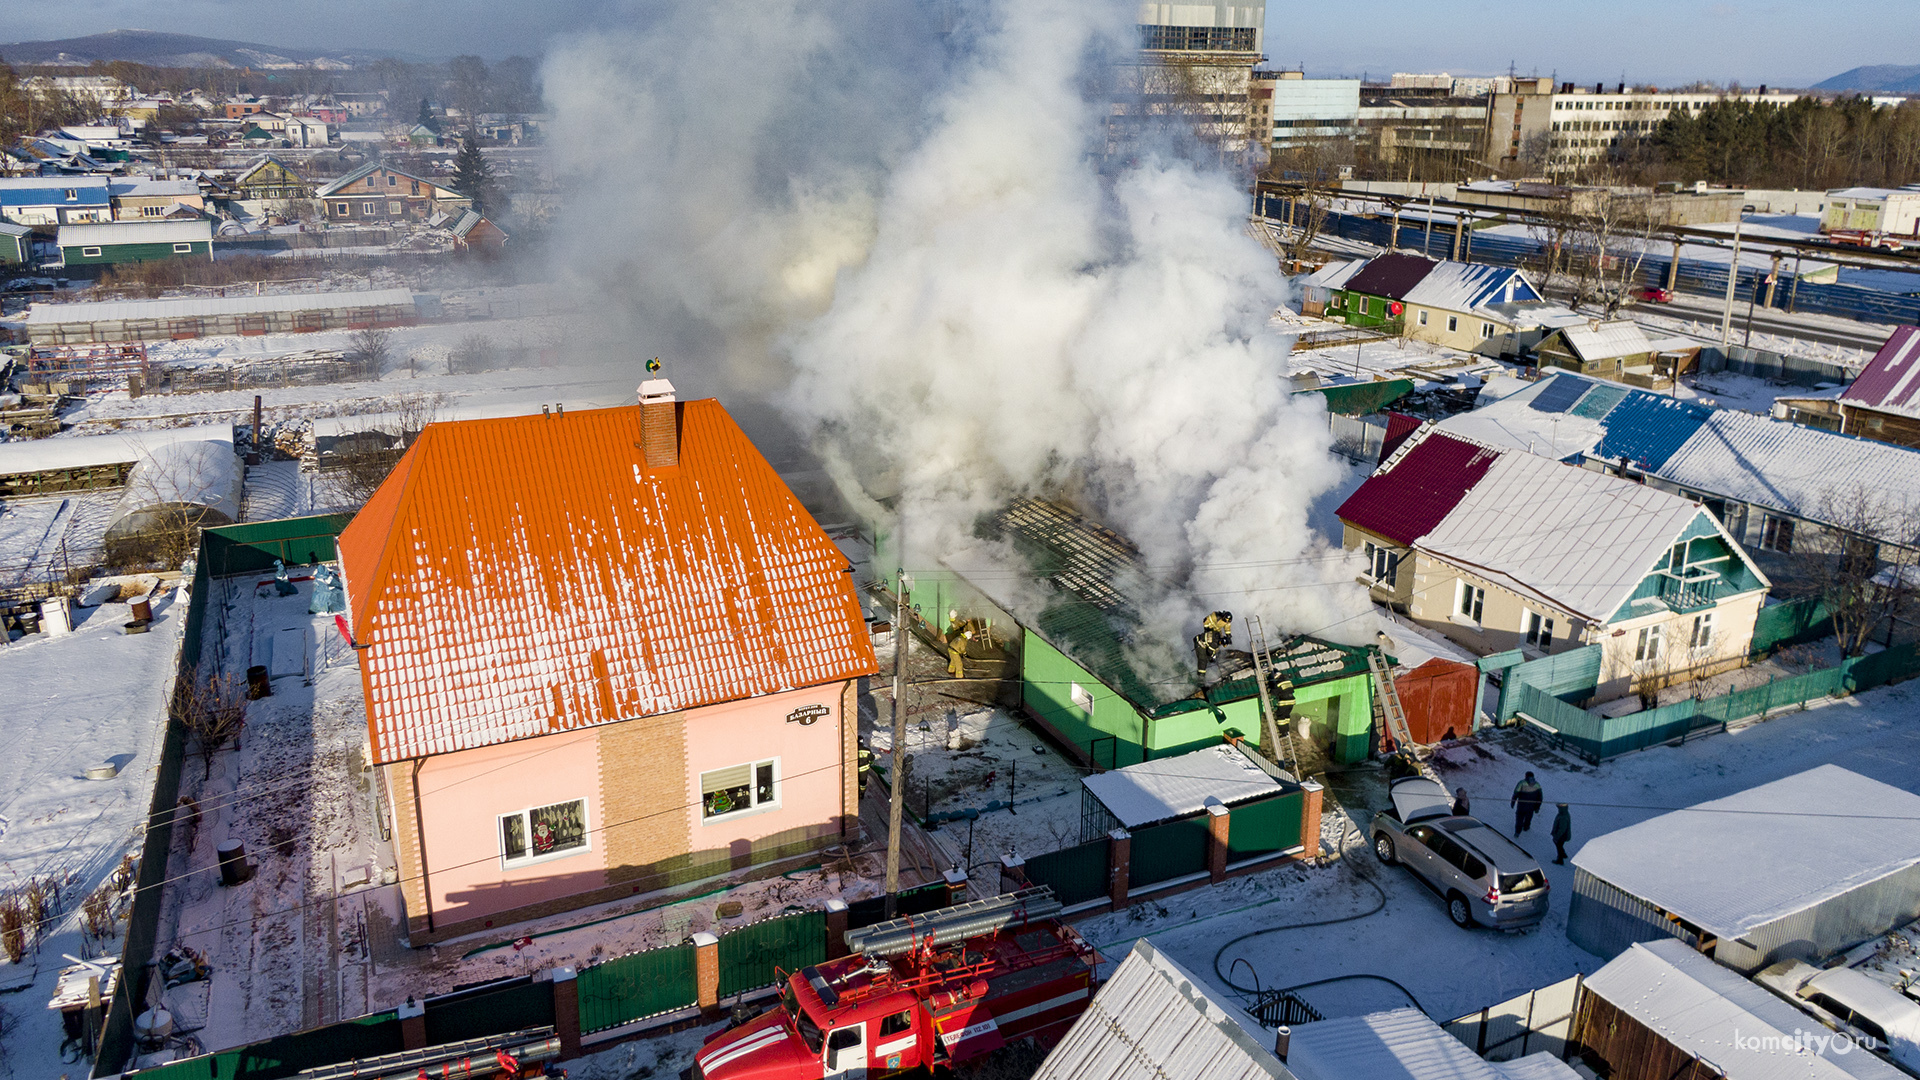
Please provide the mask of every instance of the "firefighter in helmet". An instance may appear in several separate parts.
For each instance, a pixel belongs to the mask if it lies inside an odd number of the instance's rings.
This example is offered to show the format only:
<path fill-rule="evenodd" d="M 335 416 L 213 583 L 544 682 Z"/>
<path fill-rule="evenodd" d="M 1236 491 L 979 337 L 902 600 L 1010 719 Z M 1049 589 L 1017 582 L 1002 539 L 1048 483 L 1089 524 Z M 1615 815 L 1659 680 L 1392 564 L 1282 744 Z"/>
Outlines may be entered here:
<path fill-rule="evenodd" d="M 949 637 L 947 643 L 949 662 L 947 670 L 951 679 L 965 679 L 964 659 L 972 637 L 972 630 L 964 630 L 958 635 Z"/>
<path fill-rule="evenodd" d="M 875 754 L 862 742 L 857 749 L 857 773 L 860 797 L 864 797 L 869 777 L 874 767 Z"/>
<path fill-rule="evenodd" d="M 1232 613 L 1228 611 L 1215 611 L 1204 617 L 1202 630 L 1194 639 L 1197 675 L 1203 678 L 1219 652 L 1232 644 Z"/>

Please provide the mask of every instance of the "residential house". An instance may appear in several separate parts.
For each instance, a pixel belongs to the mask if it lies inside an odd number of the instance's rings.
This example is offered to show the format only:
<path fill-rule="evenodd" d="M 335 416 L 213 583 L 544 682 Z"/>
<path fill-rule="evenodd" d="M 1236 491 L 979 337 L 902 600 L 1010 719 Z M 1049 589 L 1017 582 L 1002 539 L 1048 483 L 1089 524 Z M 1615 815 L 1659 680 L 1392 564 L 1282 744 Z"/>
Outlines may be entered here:
<path fill-rule="evenodd" d="M 1912 558 L 1885 550 L 1911 544 L 1910 515 L 1920 514 L 1920 451 L 1668 397 L 1561 372 L 1481 408 L 1440 421 L 1441 431 L 1619 475 L 1703 504 L 1771 577 L 1792 578 L 1803 574 L 1808 556 L 1865 558 L 1910 563 Z"/>
<path fill-rule="evenodd" d="M 290 146 L 302 148 L 323 148 L 329 145 L 329 124 L 317 117 L 293 115 L 286 118 L 282 129 L 284 138 Z"/>
<path fill-rule="evenodd" d="M 32 226 L 56 226 L 112 221 L 113 213 L 109 178 L 105 176 L 38 176 L 0 179 L 0 217 L 13 223 Z"/>
<path fill-rule="evenodd" d="M 1920 917 L 1920 828 L 1920 796 L 1830 763 L 1685 809 L 1672 811 L 1586 841 L 1572 856 L 1575 876 L 1566 932 L 1575 945 L 1603 958 L 1614 957 L 1636 942 L 1677 941 L 1739 971 L 1751 973 L 1786 958 L 1818 964 Z M 1835 829 L 1830 816 L 1839 808 L 1870 808 L 1871 812 Z"/>
<path fill-rule="evenodd" d="M 0 266 L 26 265 L 31 263 L 33 251 L 32 230 L 29 226 L 0 222 Z"/>
<path fill-rule="evenodd" d="M 1328 292 L 1325 315 L 1342 317 L 1351 325 L 1383 327 L 1404 331 L 1409 337 L 1443 346 L 1495 356 L 1516 356 L 1547 333 L 1546 326 L 1564 313 L 1564 308 L 1547 303 L 1535 287 L 1517 269 L 1462 262 L 1438 261 L 1410 253 L 1391 253 L 1373 258 L 1352 272 L 1322 268 L 1323 279 L 1309 283 Z"/>
<path fill-rule="evenodd" d="M 343 93 L 335 95 L 335 99 L 351 118 L 367 118 L 378 117 L 386 111 L 387 104 L 385 93 Z"/>
<path fill-rule="evenodd" d="M 1033 1075 L 1034 1080 L 1294 1080 L 1275 1052 L 1274 1035 L 1237 1003 L 1141 937 L 1135 943 Z"/>
<path fill-rule="evenodd" d="M 858 838 L 857 688 L 877 667 L 848 562 L 718 402 L 678 401 L 666 380 L 648 380 L 634 406 L 428 425 L 340 538 L 351 635 L 361 662 L 372 756 L 394 825 L 407 935 L 414 946 L 548 914 L 733 875 L 776 873 Z"/>
<path fill-rule="evenodd" d="M 199 257 L 212 261 L 213 222 L 208 218 L 196 217 L 189 220 L 139 220 L 101 224 L 63 225 L 58 230 L 56 241 L 67 269 L 174 258 Z"/>
<path fill-rule="evenodd" d="M 1600 695 L 1604 701 L 1640 686 L 1706 675 L 1742 665 L 1770 583 L 1731 534 L 1704 508 L 1669 492 L 1423 426 L 1405 439 L 1338 510 L 1346 548 L 1365 553 L 1364 579 L 1376 600 L 1482 655 L 1516 649 L 1537 657 L 1587 645 L 1602 645 Z"/>
<path fill-rule="evenodd" d="M 236 120 L 255 116 L 266 112 L 266 102 L 256 99 L 249 99 L 226 102 L 222 110 L 225 117 L 230 120 Z"/>
<path fill-rule="evenodd" d="M 438 182 L 421 177 L 378 161 L 371 161 L 320 187 L 315 196 L 325 203 L 327 220 L 335 224 L 388 223 L 399 221 L 426 221 L 436 212 L 467 208 L 472 204 L 469 198 Z"/>
<path fill-rule="evenodd" d="M 1633 945 L 1583 981 L 1570 1019 L 1569 1047 L 1593 1071 L 1612 1080 L 1779 1080 L 1902 1080 L 1909 1075 L 1870 1052 L 1830 1035 L 1796 1006 L 1679 940 L 1659 939 Z M 1827 1047 L 1844 1052 L 1816 1053 L 1825 1038 Z M 1768 857 L 1755 863 L 1771 864 L 1774 845 L 1768 844 Z"/>
<path fill-rule="evenodd" d="M 1550 1052 L 1538 1051 L 1509 1061 L 1493 1062 L 1484 1059 L 1417 1008 L 1404 1008 L 1295 1024 L 1285 1038 L 1284 1065 L 1299 1080 L 1575 1080 L 1582 1075 Z"/>
<path fill-rule="evenodd" d="M 244 200 L 277 201 L 312 198 L 315 194 L 312 185 L 302 178 L 290 165 L 276 157 L 269 155 L 257 159 L 242 170 L 234 182 L 235 196 Z"/>
<path fill-rule="evenodd" d="M 120 221 L 136 221 L 199 216 L 205 212 L 205 200 L 198 183 L 190 179 L 167 180 L 144 178 L 128 178 L 111 182 L 109 189 L 115 212 L 114 219 Z"/>
<path fill-rule="evenodd" d="M 1547 335 L 1535 349 L 1541 368 L 1552 367 L 1619 382 L 1650 386 L 1658 374 L 1655 361 L 1659 350 L 1634 321 L 1622 320 L 1604 322 L 1596 319 L 1579 326 L 1567 326 Z"/>
<path fill-rule="evenodd" d="M 1836 401 L 1840 429 L 1846 433 L 1906 447 L 1920 448 L 1920 326 L 1897 326 L 1888 339 Z"/>
<path fill-rule="evenodd" d="M 1851 230 L 1891 234 L 1908 237 L 1920 235 L 1920 189 L 1908 188 L 1897 189 L 1865 187 L 1829 190 L 1826 206 L 1821 218 L 1820 229 L 1823 233 Z"/>
<path fill-rule="evenodd" d="M 508 234 L 498 226 L 475 210 L 469 208 L 460 212 L 458 219 L 453 221 L 449 227 L 460 250 L 491 254 L 504 250 L 509 238 Z"/>

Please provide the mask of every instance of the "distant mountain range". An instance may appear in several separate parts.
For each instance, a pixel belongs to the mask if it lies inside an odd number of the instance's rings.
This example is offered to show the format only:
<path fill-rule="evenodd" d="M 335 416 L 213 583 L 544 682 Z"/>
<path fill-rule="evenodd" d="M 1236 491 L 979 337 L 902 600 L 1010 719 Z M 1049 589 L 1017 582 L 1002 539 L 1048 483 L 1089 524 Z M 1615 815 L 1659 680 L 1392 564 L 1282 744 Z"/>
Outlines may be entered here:
<path fill-rule="evenodd" d="M 376 49 L 325 53 L 260 44 L 144 30 L 117 30 L 91 36 L 59 40 L 0 44 L 0 58 L 15 64 L 68 64 L 80 66 L 103 61 L 128 61 L 163 67 L 225 67 L 269 70 L 311 67 L 326 70 L 346 70 L 382 57 L 401 55 Z"/>
<path fill-rule="evenodd" d="M 1920 65 L 1877 65 L 1857 67 L 1816 84 L 1811 89 L 1838 92 L 1877 93 L 1895 94 L 1920 93 Z"/>

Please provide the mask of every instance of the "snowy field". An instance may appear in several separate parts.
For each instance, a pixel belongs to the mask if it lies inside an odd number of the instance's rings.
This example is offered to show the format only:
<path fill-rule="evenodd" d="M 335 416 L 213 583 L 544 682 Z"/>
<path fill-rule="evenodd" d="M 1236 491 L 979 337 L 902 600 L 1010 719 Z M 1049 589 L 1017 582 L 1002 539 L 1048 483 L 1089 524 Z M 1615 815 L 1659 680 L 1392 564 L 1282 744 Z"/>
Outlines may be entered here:
<path fill-rule="evenodd" d="M 0 716 L 0 799 L 0 890 L 12 891 L 34 876 L 62 881 L 64 905 L 21 966 L 10 965 L 0 956 L 0 989 L 19 991 L 0 995 L 0 1076 L 50 1079 L 76 1070 L 73 1056 L 62 1056 L 60 1014 L 45 1009 L 66 954 L 81 957 L 119 955 L 119 940 L 89 941 L 79 923 L 79 905 L 129 853 L 137 856 L 164 727 L 164 701 L 186 609 L 185 601 L 163 593 L 152 605 L 155 621 L 148 634 L 124 635 L 128 606 L 118 602 L 75 611 L 75 633 L 55 639 L 39 634 L 0 648 L 0 692 L 8 706 Z M 85 768 L 111 762 L 121 771 L 110 781 L 84 779 Z"/>
<path fill-rule="evenodd" d="M 1289 987 L 1339 976 L 1384 975 L 1398 982 L 1436 1019 L 1447 1020 L 1601 965 L 1601 960 L 1575 947 L 1564 934 L 1574 868 L 1554 865 L 1544 816 L 1519 840 L 1544 866 L 1554 889 L 1550 914 L 1538 930 L 1518 935 L 1459 930 L 1449 922 L 1438 898 L 1401 868 L 1378 865 L 1355 833 L 1340 863 L 1325 869 L 1287 867 L 1088 920 L 1079 929 L 1109 959 L 1121 959 L 1133 940 L 1145 935 L 1195 973 L 1226 990 L 1225 971 L 1242 986 Z M 1570 852 L 1586 839 L 1695 803 L 1724 796 L 1829 762 L 1907 790 L 1920 792 L 1920 684 L 1906 684 L 1687 744 L 1635 753 L 1595 767 L 1563 758 L 1522 733 L 1501 733 L 1476 745 L 1452 746 L 1433 762 L 1447 786 L 1468 788 L 1477 814 L 1503 830 L 1512 827 L 1504 798 L 1528 769 L 1538 773 L 1548 804 L 1570 802 L 1575 837 Z M 1350 980 L 1307 989 L 1301 995 L 1329 1016 L 1399 1006 L 1407 1001 L 1400 991 L 1380 981 Z M 1330 794 L 1349 805 L 1358 830 L 1382 803 L 1380 772 L 1370 767 L 1326 778 Z M 1362 917 L 1316 928 L 1276 929 L 1297 923 L 1350 917 Z"/>

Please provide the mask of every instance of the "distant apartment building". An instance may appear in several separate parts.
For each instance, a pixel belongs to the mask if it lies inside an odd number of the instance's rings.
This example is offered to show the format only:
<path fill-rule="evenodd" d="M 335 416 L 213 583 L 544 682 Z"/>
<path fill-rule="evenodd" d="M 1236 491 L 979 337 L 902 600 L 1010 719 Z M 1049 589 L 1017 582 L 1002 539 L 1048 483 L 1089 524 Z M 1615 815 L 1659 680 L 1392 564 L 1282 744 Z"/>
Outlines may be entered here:
<path fill-rule="evenodd" d="M 1803 96 L 1794 92 L 1770 92 L 1764 85 L 1753 91 L 1663 91 L 1628 88 L 1620 83 L 1611 93 L 1600 83 L 1590 89 L 1562 82 L 1557 89 L 1549 78 L 1516 80 L 1511 92 L 1493 94 L 1487 116 L 1488 145 L 1503 166 L 1537 166 L 1550 175 L 1571 173 L 1607 161 L 1647 137 L 1671 114 L 1696 114 L 1720 99 L 1785 106 Z"/>
<path fill-rule="evenodd" d="M 1189 126 L 1224 158 L 1257 168 L 1265 164 L 1265 153 L 1254 153 L 1251 119 L 1253 113 L 1252 72 L 1261 59 L 1265 4 L 1213 3 L 1142 3 L 1137 17 L 1142 48 L 1133 60 L 1115 66 L 1114 112 L 1109 129 L 1109 152 L 1124 157 L 1159 124 Z"/>
<path fill-rule="evenodd" d="M 1480 156 L 1487 129 L 1488 100 L 1486 96 L 1461 96 L 1450 85 L 1443 87 L 1364 87 L 1360 93 L 1357 124 L 1361 164 L 1395 166 L 1422 160 L 1445 163 L 1458 171 Z"/>
<path fill-rule="evenodd" d="M 1260 71 L 1253 74 L 1255 93 L 1267 92 L 1271 107 L 1266 111 L 1266 140 L 1274 153 L 1282 154 L 1304 145 L 1331 139 L 1347 139 L 1358 129 L 1361 86 L 1360 79 L 1307 79 L 1303 71 Z"/>

